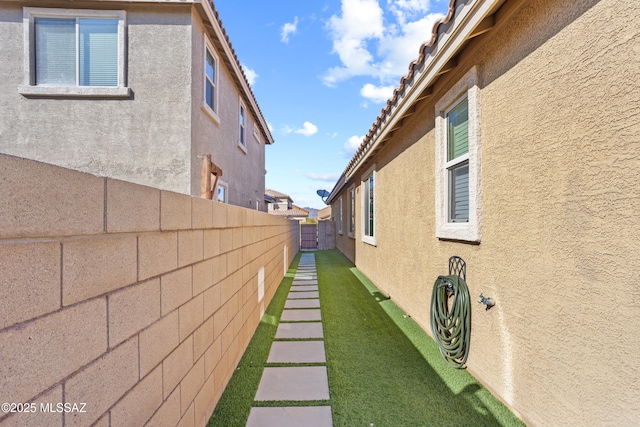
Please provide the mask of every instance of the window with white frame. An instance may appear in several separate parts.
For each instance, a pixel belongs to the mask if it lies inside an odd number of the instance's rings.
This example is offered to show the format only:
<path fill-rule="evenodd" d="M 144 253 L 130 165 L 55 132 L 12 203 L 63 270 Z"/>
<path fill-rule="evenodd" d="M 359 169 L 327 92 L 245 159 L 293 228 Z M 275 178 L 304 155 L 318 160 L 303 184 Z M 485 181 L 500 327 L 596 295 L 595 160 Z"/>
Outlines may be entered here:
<path fill-rule="evenodd" d="M 481 237 L 480 208 L 481 197 L 480 174 L 481 137 L 480 132 L 480 90 L 477 85 L 477 71 L 475 67 L 448 91 L 436 105 L 436 138 L 437 142 L 436 163 L 436 236 L 440 238 L 466 241 L 479 242 Z"/>
<path fill-rule="evenodd" d="M 202 108 L 216 123 L 220 122 L 218 114 L 218 59 L 214 49 L 206 36 L 205 35 L 204 62 L 204 100 Z"/>
<path fill-rule="evenodd" d="M 246 145 L 246 110 L 243 104 L 241 103 L 240 102 L 239 119 L 239 142 L 244 148 Z"/>
<path fill-rule="evenodd" d="M 354 237 L 355 229 L 355 188 L 353 187 L 349 190 L 348 197 L 348 213 L 349 223 L 348 234 L 350 237 Z"/>
<path fill-rule="evenodd" d="M 26 96 L 101 96 L 108 97 L 129 96 L 129 89 L 125 87 L 125 11 L 66 9 L 33 8 L 23 8 L 23 14 L 25 25 L 25 85 L 19 86 L 19 92 Z"/>
<path fill-rule="evenodd" d="M 220 180 L 218 180 L 217 189 L 217 201 L 224 203 L 228 203 L 228 184 Z"/>
<path fill-rule="evenodd" d="M 369 172 L 365 173 L 362 180 L 363 208 L 363 229 L 362 240 L 367 243 L 375 245 L 375 185 L 375 172 L 372 168 Z"/>
<path fill-rule="evenodd" d="M 339 234 L 343 234 L 343 214 L 342 216 L 343 208 L 343 201 L 342 197 L 340 197 L 338 205 L 338 213 L 337 217 L 338 225 L 338 232 Z"/>

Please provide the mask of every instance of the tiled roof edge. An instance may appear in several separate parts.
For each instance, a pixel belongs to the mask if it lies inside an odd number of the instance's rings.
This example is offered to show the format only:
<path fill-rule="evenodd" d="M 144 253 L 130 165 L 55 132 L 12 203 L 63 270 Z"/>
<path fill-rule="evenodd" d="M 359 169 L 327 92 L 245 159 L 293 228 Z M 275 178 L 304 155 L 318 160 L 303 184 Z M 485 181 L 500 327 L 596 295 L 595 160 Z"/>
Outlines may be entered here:
<path fill-rule="evenodd" d="M 367 148 L 372 141 L 375 134 L 391 111 L 392 106 L 396 105 L 400 94 L 403 93 L 406 87 L 406 83 L 412 80 L 415 74 L 415 70 L 422 66 L 427 56 L 426 49 L 432 47 L 437 43 L 439 36 L 438 30 L 441 25 L 449 23 L 453 19 L 455 12 L 456 0 L 450 0 L 446 15 L 435 23 L 432 30 L 431 39 L 420 46 L 418 58 L 410 63 L 408 75 L 403 76 L 400 80 L 400 85 L 394 91 L 393 95 L 387 102 L 386 106 L 382 108 L 381 112 L 351 159 L 344 171 L 343 174 L 348 175 L 349 171 L 365 153 Z"/>
<path fill-rule="evenodd" d="M 225 39 L 224 41 L 228 46 L 233 56 L 233 59 L 237 65 L 240 72 L 241 76 L 245 83 L 250 95 L 255 102 L 256 107 L 260 115 L 262 120 L 265 124 L 264 130 L 268 137 L 267 139 L 272 144 L 274 140 L 265 118 L 261 110 L 257 100 L 253 92 L 235 51 L 221 19 L 213 1 L 214 0 L 207 0 L 207 1 L 215 17 Z"/>

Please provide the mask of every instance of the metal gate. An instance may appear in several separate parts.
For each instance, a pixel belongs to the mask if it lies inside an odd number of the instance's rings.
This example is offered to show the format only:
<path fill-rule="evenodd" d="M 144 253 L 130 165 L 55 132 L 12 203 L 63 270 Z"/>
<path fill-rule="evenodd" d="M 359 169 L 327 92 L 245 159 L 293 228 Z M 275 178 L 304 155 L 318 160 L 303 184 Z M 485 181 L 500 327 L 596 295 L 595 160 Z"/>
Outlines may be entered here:
<path fill-rule="evenodd" d="M 301 249 L 317 249 L 317 224 L 301 224 Z"/>

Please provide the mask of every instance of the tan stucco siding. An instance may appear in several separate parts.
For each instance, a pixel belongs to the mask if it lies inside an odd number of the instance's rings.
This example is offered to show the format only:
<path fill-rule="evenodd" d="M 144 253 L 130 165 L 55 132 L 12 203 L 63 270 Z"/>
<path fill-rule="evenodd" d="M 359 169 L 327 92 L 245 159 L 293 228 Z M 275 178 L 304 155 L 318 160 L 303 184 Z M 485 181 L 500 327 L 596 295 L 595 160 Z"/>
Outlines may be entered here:
<path fill-rule="evenodd" d="M 530 425 L 633 425 L 640 417 L 640 376 L 632 364 L 640 347 L 640 281 L 637 275 L 640 256 L 637 250 L 640 168 L 638 137 L 640 130 L 640 88 L 636 83 L 640 77 L 640 6 L 634 1 L 598 1 L 564 2 L 549 0 L 525 3 L 506 23 L 501 23 L 460 55 L 458 67 L 438 80 L 433 92 L 357 176 L 357 181 L 372 164 L 376 164 L 376 247 L 362 242 L 362 194 L 358 187 L 354 257 L 357 266 L 427 331 L 431 289 L 436 276 L 447 272 L 447 259 L 454 254 L 465 258 L 473 313 L 469 370 Z M 482 184 L 482 239 L 480 245 L 440 240 L 435 237 L 435 104 L 473 65 L 478 67 L 481 92 Z M 490 312 L 475 302 L 479 293 L 494 298 L 497 304 Z"/>
<path fill-rule="evenodd" d="M 336 223 L 336 229 L 335 238 L 336 248 L 346 256 L 351 261 L 355 264 L 355 241 L 358 231 L 349 234 L 350 217 L 349 216 L 349 192 L 351 188 L 355 188 L 352 183 L 348 183 L 343 190 L 342 195 L 332 202 L 331 205 L 332 218 Z M 341 196 L 342 200 L 342 234 L 338 233 L 339 209 L 340 205 L 339 200 Z M 360 212 L 360 208 L 356 206 L 356 212 Z M 359 224 L 356 219 L 355 225 L 357 228 Z"/>

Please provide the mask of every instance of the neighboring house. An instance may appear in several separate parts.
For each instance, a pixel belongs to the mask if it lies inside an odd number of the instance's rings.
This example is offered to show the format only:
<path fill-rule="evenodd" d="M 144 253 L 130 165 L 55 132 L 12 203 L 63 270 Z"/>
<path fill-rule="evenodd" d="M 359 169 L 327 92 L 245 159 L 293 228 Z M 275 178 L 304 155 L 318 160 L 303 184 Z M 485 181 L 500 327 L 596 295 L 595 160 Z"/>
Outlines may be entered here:
<path fill-rule="evenodd" d="M 431 293 L 436 276 L 448 273 L 448 258 L 456 254 L 465 260 L 472 304 L 470 353 L 466 367 L 529 425 L 637 425 L 640 419 L 640 375 L 633 363 L 640 350 L 640 281 L 638 277 L 640 224 L 637 214 L 640 204 L 640 4 L 637 0 L 471 0 L 450 2 L 449 14 L 436 26 L 431 41 L 425 45 L 358 149 L 328 199 L 342 233 L 336 233 L 336 246 L 429 334 Z M 453 392 L 466 394 L 480 413 L 490 416 L 472 393 L 458 388 Z M 480 293 L 496 302 L 491 311 L 475 301 Z"/>
<path fill-rule="evenodd" d="M 265 192 L 265 199 L 276 200 L 268 205 L 268 213 L 273 215 L 280 216 L 295 220 L 303 220 L 309 217 L 309 212 L 306 210 L 297 206 L 293 205 L 293 201 L 289 195 L 274 190 L 268 189 Z"/>
<path fill-rule="evenodd" d="M 0 2 L 0 55 L 3 59 L 0 63 L 0 152 L 191 195 L 200 195 L 202 154 L 211 154 L 213 163 L 224 171 L 216 193 L 223 202 L 266 211 L 264 200 L 265 145 L 273 143 L 273 139 L 211 0 L 105 1 L 20 1 Z"/>
<path fill-rule="evenodd" d="M 328 220 L 332 219 L 331 216 L 332 212 L 331 210 L 331 206 L 328 206 L 318 211 L 318 220 L 322 221 L 323 220 Z"/>
<path fill-rule="evenodd" d="M 269 197 L 270 199 L 274 200 L 268 207 L 268 212 L 275 210 L 288 210 L 292 209 L 293 200 L 291 199 L 289 195 L 270 189 L 265 189 L 265 198 Z"/>

